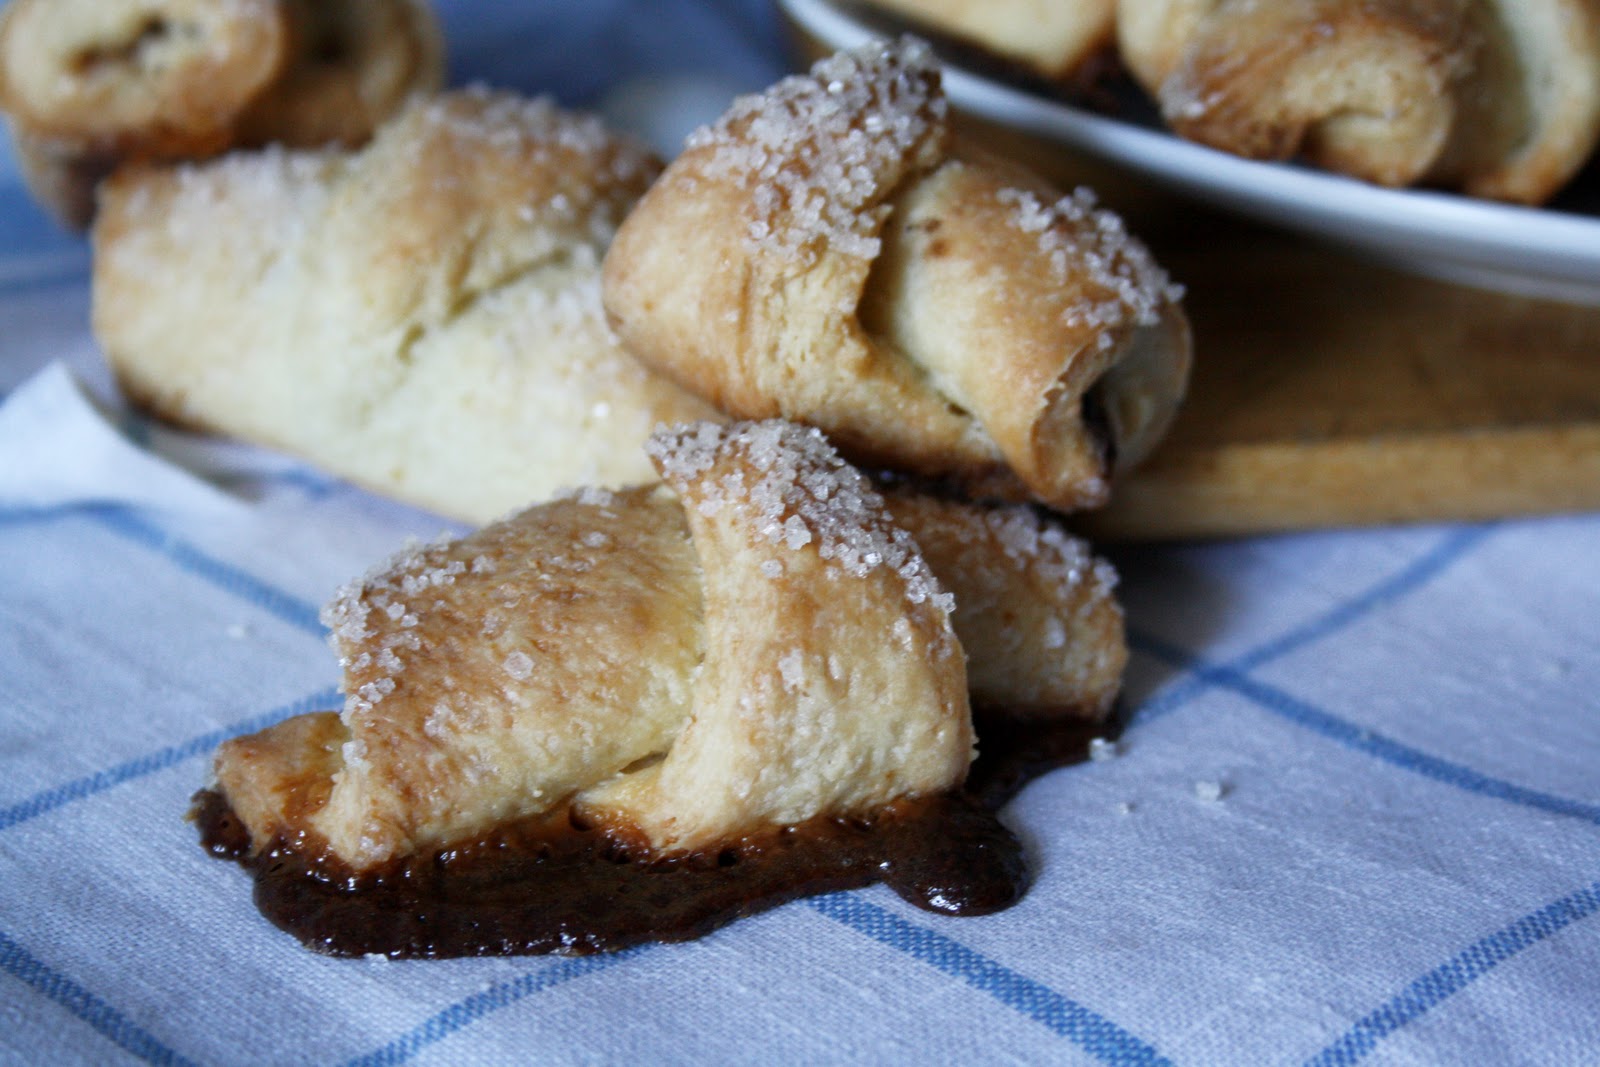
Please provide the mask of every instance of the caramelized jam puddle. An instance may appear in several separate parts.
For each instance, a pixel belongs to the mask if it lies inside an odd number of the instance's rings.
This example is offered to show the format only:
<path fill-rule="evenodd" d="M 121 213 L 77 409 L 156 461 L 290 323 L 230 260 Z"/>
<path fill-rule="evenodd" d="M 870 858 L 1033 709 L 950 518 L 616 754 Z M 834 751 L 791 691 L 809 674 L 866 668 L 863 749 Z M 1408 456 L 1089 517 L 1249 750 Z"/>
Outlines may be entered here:
<path fill-rule="evenodd" d="M 311 841 L 280 839 L 253 857 L 247 833 L 222 795 L 206 789 L 196 794 L 194 813 L 204 847 L 215 856 L 235 860 L 255 874 L 255 902 L 265 917 L 315 950 L 334 955 L 380 954 L 400 958 L 560 953 L 577 955 L 619 950 L 642 942 L 693 940 L 737 918 L 807 895 L 857 888 L 881 881 L 913 905 L 944 914 L 979 915 L 1001 910 L 1021 899 L 1030 878 L 1020 844 L 995 814 L 1026 782 L 1048 770 L 1084 759 L 1091 738 L 1110 736 L 1115 724 L 1072 721 L 1038 722 L 997 710 L 974 713 L 981 751 L 963 791 L 897 801 L 865 820 L 827 816 L 750 835 L 715 850 L 659 856 L 613 833 L 585 826 L 565 810 L 505 825 L 479 839 L 416 854 L 369 872 L 354 872 Z"/>

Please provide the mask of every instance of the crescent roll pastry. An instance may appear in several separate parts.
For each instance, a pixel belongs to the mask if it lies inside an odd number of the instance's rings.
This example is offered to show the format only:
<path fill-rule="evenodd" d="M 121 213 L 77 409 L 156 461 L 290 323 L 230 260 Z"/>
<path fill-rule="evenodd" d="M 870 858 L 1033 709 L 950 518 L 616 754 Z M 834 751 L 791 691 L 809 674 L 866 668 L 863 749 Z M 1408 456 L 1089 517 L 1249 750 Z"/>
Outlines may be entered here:
<path fill-rule="evenodd" d="M 1283 159 L 1298 155 L 1312 163 L 1386 185 L 1428 184 L 1461 189 L 1473 195 L 1537 205 L 1552 196 L 1584 165 L 1600 139 L 1600 3 L 1595 0 L 1289 0 L 1268 4 L 1245 0 L 1118 0 L 1118 35 L 1128 68 L 1157 98 L 1167 122 L 1184 137 L 1252 158 Z"/>
<path fill-rule="evenodd" d="M 436 89 L 443 77 L 442 38 L 430 10 L 418 0 L 14 0 L 0 16 L 0 109 L 10 114 L 25 175 L 41 201 L 71 226 L 85 227 L 94 211 L 94 186 L 124 160 L 205 159 L 234 146 L 280 141 L 297 146 L 360 142 L 412 92 Z"/>
<path fill-rule="evenodd" d="M 1050 80 L 1068 79 L 1092 56 L 1114 41 L 1115 0 L 894 0 L 871 0 L 872 6 L 892 11 L 928 28 L 977 45 L 987 51 L 1023 65 Z"/>
<path fill-rule="evenodd" d="M 820 815 L 866 816 L 901 799 L 959 788 L 974 752 L 967 656 L 988 706 L 1032 706 L 1032 718 L 1101 719 L 1119 685 L 1126 654 L 1110 568 L 1021 508 L 998 511 L 907 496 L 890 505 L 813 430 L 778 421 L 729 427 L 705 423 L 661 431 L 649 446 L 666 484 L 566 496 L 452 542 L 411 549 L 341 591 L 323 615 L 344 670 L 344 712 L 305 715 L 220 747 L 215 786 L 248 832 L 249 847 L 323 850 L 356 872 L 417 852 L 469 840 L 511 820 L 567 810 L 656 856 L 717 847 L 768 827 L 798 824 Z M 1043 656 L 1030 638 L 1000 634 L 1004 628 L 1042 631 Z"/>
<path fill-rule="evenodd" d="M 1015 166 L 953 155 L 938 75 L 925 45 L 909 40 L 839 54 L 759 95 L 739 99 L 717 125 L 697 132 L 629 217 L 605 259 L 604 293 L 607 310 L 628 349 L 737 418 L 786 417 L 818 426 L 855 462 L 954 481 L 975 494 L 1038 500 L 1064 510 L 1104 503 L 1112 474 L 1141 458 L 1162 435 L 1186 386 L 1191 344 L 1177 289 L 1120 221 L 1082 191 L 1066 198 Z"/>
<path fill-rule="evenodd" d="M 99 342 L 129 396 L 166 418 L 299 454 L 340 476 L 448 515 L 482 523 L 571 485 L 629 485 L 655 477 L 640 447 L 655 424 L 708 417 L 711 408 L 624 354 L 607 326 L 599 302 L 600 256 L 619 221 L 659 168 L 646 150 L 546 101 L 467 90 L 415 101 L 361 150 L 289 151 L 273 148 L 175 168 L 126 168 L 107 183 L 94 232 L 93 323 Z"/>

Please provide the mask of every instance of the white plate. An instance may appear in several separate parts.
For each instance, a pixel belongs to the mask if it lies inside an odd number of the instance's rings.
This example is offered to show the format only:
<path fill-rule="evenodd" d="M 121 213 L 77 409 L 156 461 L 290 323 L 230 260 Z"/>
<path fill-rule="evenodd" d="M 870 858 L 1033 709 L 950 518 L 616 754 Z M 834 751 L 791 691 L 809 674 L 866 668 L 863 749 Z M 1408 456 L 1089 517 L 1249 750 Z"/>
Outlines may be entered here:
<path fill-rule="evenodd" d="M 1393 190 L 1291 165 L 1250 161 L 1188 142 L 1155 127 L 1109 118 L 999 82 L 946 62 L 944 83 L 951 102 L 968 113 L 1102 158 L 1187 195 L 1265 222 L 1316 235 L 1409 270 L 1481 288 L 1600 306 L 1600 215 L 1527 208 L 1426 191 Z M 834 48 L 851 48 L 881 35 L 844 7 L 824 0 L 778 0 L 796 24 Z"/>

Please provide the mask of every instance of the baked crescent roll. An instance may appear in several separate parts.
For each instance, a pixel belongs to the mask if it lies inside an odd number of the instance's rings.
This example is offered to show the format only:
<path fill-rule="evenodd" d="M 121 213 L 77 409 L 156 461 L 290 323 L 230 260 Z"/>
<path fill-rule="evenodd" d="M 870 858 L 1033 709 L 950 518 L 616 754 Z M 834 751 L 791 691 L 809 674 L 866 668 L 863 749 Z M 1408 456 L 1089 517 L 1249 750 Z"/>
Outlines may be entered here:
<path fill-rule="evenodd" d="M 1051 80 L 1068 79 L 1092 56 L 1113 42 L 1116 0 L 873 0 L 870 5 L 892 11 L 925 27 L 971 43 L 994 54 L 1020 64 Z"/>
<path fill-rule="evenodd" d="M 107 183 L 94 232 L 93 320 L 96 336 L 129 397 L 168 419 L 293 452 L 343 477 L 448 515 L 482 523 L 574 485 L 625 486 L 655 477 L 640 448 L 655 424 L 709 417 L 711 408 L 624 354 L 605 322 L 599 299 L 599 259 L 618 222 L 660 167 L 643 148 L 546 102 L 470 90 L 416 101 L 361 150 L 290 151 L 270 149 L 172 169 L 127 167 Z"/>
<path fill-rule="evenodd" d="M 1394 187 L 1421 183 L 1458 188 L 1474 195 L 1532 204 L 1547 200 L 1579 170 L 1600 141 L 1600 4 L 1593 0 L 1289 0 L 1268 4 L 1244 0 L 1118 0 L 1118 35 L 1128 68 L 1157 97 L 1167 122 L 1183 136 L 1250 158 L 1283 159 L 1298 155 L 1321 166 Z"/>
<path fill-rule="evenodd" d="M 1085 190 L 1066 198 L 1015 166 L 952 154 L 938 72 L 925 46 L 908 40 L 835 55 L 759 95 L 739 99 L 717 125 L 698 131 L 629 217 L 605 259 L 604 294 L 607 311 L 628 349 L 737 418 L 785 417 L 818 426 L 855 462 L 954 481 L 974 494 L 1036 499 L 1062 510 L 1101 504 L 1113 473 L 1137 461 L 1162 435 L 1186 386 L 1191 345 L 1177 290 L 1139 242 Z"/>
<path fill-rule="evenodd" d="M 506 821 L 567 808 L 662 853 L 707 848 L 769 826 L 797 824 L 819 814 L 862 815 L 897 799 L 959 787 L 974 752 L 967 671 L 978 681 L 980 704 L 1033 708 L 1034 717 L 1103 718 L 1117 690 L 1126 655 L 1110 567 L 1028 512 L 903 497 L 890 506 L 812 430 L 777 421 L 728 427 L 706 423 L 660 432 L 649 447 L 666 484 L 566 496 L 453 542 L 412 549 L 342 590 L 324 613 L 344 670 L 345 710 L 296 718 L 220 747 L 215 780 L 258 851 L 282 840 L 326 848 L 357 872 L 418 850 L 475 837 Z"/>
<path fill-rule="evenodd" d="M 443 77 L 442 37 L 429 9 L 418 0 L 14 0 L 0 16 L 0 109 L 9 114 L 26 178 L 39 199 L 69 225 L 83 227 L 93 215 L 95 185 L 124 160 L 204 159 L 230 148 L 279 141 L 296 146 L 360 142 L 412 92 L 436 89 Z"/>

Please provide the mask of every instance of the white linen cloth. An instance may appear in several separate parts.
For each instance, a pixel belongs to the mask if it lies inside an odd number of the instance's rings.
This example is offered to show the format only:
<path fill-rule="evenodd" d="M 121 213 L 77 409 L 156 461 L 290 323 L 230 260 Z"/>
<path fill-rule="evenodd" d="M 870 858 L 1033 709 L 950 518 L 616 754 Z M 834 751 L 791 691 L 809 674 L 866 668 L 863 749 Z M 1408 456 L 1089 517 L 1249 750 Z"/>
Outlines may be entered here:
<path fill-rule="evenodd" d="M 183 815 L 218 741 L 298 712 L 337 706 L 336 667 L 316 615 L 331 590 L 413 536 L 434 537 L 445 524 L 256 449 L 190 438 L 120 411 L 87 329 L 87 252 L 31 207 L 9 155 L 0 160 L 0 821 L 0 1063 L 615 1063 L 1586 1064 L 1600 1057 L 1600 516 L 1319 534 L 1116 551 L 1135 653 L 1126 694 L 1135 716 L 1116 755 L 1037 780 L 1007 810 L 1038 871 L 1026 900 L 993 918 L 945 919 L 915 910 L 881 887 L 791 903 L 690 943 L 595 957 L 392 962 L 319 958 L 257 916 L 245 872 L 204 855 Z M 692 108 L 777 78 L 787 62 L 773 14 L 760 2 L 461 3 L 443 3 L 456 78 L 545 91 L 659 126 L 686 122 L 661 103 Z"/>

